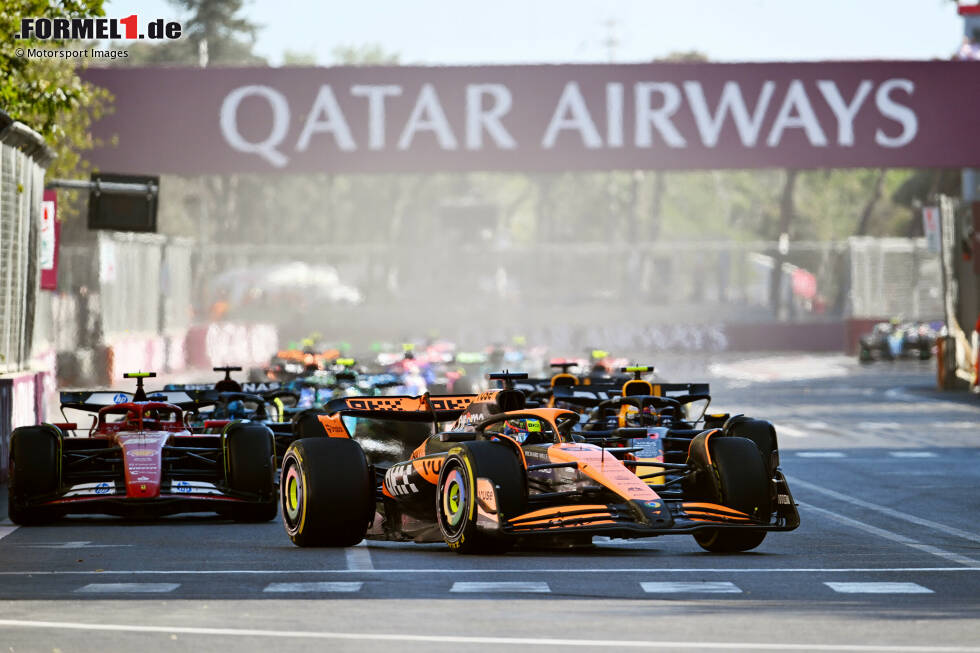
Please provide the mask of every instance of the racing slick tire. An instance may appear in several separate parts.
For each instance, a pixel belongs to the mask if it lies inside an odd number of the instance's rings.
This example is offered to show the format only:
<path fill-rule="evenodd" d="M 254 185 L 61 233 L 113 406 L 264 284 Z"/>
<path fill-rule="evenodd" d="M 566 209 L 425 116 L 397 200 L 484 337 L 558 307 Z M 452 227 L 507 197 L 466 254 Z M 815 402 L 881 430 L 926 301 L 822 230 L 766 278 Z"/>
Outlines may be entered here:
<path fill-rule="evenodd" d="M 476 505 L 476 479 L 481 477 L 489 479 L 497 486 L 497 498 L 498 514 L 505 518 L 520 515 L 527 507 L 527 482 L 524 468 L 512 449 L 504 444 L 487 441 L 475 441 L 452 449 L 440 469 L 436 495 L 436 518 L 444 540 L 451 550 L 461 554 L 482 553 L 503 553 L 513 545 L 513 539 L 498 537 L 478 529 Z"/>
<path fill-rule="evenodd" d="M 750 418 L 743 415 L 736 415 L 728 419 L 723 428 L 724 435 L 746 438 L 755 442 L 762 454 L 770 475 L 774 475 L 779 463 L 777 438 L 774 426 L 768 421 Z"/>
<path fill-rule="evenodd" d="M 56 519 L 61 515 L 57 509 L 49 507 L 30 507 L 31 499 L 56 492 L 60 484 L 60 432 L 55 426 L 44 424 L 36 426 L 21 427 L 14 430 L 11 437 L 10 471 L 8 491 L 8 516 L 13 523 L 25 526 L 46 523 Z"/>
<path fill-rule="evenodd" d="M 761 452 L 755 442 L 747 438 L 728 436 L 712 438 L 706 446 L 710 446 L 710 464 L 705 471 L 709 474 L 710 482 L 706 483 L 709 500 L 745 513 L 758 519 L 768 521 L 771 511 L 771 481 Z M 759 547 L 766 535 L 766 530 L 717 528 L 698 531 L 693 535 L 696 542 L 706 551 L 726 553 L 746 551 Z"/>
<path fill-rule="evenodd" d="M 275 518 L 278 506 L 275 488 L 275 448 L 274 437 L 269 428 L 261 424 L 236 422 L 228 426 L 225 433 L 226 469 L 226 481 L 231 490 L 257 495 L 257 501 L 233 505 L 227 512 L 228 516 L 237 521 L 250 522 L 265 522 Z"/>
<path fill-rule="evenodd" d="M 375 497 L 374 476 L 361 446 L 355 441 L 343 438 L 314 437 L 297 440 L 288 449 L 283 459 L 280 489 L 280 500 L 284 527 L 292 542 L 300 547 L 351 547 L 363 540 L 375 515 Z"/>
<path fill-rule="evenodd" d="M 858 359 L 859 363 L 869 363 L 873 362 L 873 358 L 871 350 L 863 344 L 859 346 Z"/>

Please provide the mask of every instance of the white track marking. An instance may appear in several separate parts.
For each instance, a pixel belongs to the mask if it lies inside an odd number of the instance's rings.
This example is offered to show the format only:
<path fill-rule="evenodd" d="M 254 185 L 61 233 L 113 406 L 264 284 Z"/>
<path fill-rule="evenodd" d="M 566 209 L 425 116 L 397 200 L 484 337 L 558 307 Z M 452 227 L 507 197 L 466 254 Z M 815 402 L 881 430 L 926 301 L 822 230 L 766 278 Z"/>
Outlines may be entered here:
<path fill-rule="evenodd" d="M 544 582 L 510 581 L 505 581 L 501 582 L 455 582 L 449 592 L 464 593 L 496 593 L 505 592 L 534 593 L 546 593 L 550 592 L 550 588 L 548 584 Z"/>
<path fill-rule="evenodd" d="M 846 456 L 843 452 L 835 451 L 805 451 L 803 452 L 798 452 L 794 455 L 798 457 L 807 458 L 842 458 Z"/>
<path fill-rule="evenodd" d="M 334 569 L 257 570 L 253 569 L 223 570 L 117 570 L 87 571 L 77 570 L 54 571 L 48 570 L 0 571 L 0 577 L 57 576 L 161 576 L 232 575 L 271 576 L 294 575 L 308 576 L 315 575 L 352 575 L 369 574 L 388 575 L 423 574 L 427 575 L 446 574 L 580 574 L 600 573 L 604 574 L 617 573 L 621 574 L 708 573 L 808 573 L 815 574 L 838 573 L 921 573 L 944 572 L 971 572 L 980 571 L 980 565 L 965 567 L 892 567 L 816 568 L 660 568 L 604 568 L 600 567 L 582 568 L 505 569 L 405 568 L 366 570 Z M 829 512 L 816 508 L 820 512 Z"/>
<path fill-rule="evenodd" d="M 0 540 L 17 530 L 19 527 L 15 525 L 0 525 Z"/>
<path fill-rule="evenodd" d="M 363 541 L 356 546 L 346 548 L 345 553 L 348 569 L 355 571 L 372 571 L 374 568 L 369 549 L 367 547 L 366 541 Z"/>
<path fill-rule="evenodd" d="M 795 478 L 791 480 L 792 485 L 805 488 L 848 503 L 877 512 L 886 516 L 904 521 L 935 530 L 942 533 L 959 537 L 975 543 L 980 544 L 980 535 L 926 519 L 922 518 L 846 495 L 830 489 Z"/>
<path fill-rule="evenodd" d="M 94 544 L 89 541 L 71 541 L 55 544 L 31 544 L 19 545 L 24 548 L 37 548 L 60 549 L 104 548 L 129 547 L 134 546 L 131 544 Z"/>
<path fill-rule="evenodd" d="M 938 456 L 935 452 L 927 451 L 920 451 L 912 450 L 910 451 L 890 451 L 888 455 L 898 458 L 934 458 Z"/>
<path fill-rule="evenodd" d="M 160 626 L 117 624 L 98 624 L 75 622 L 53 622 L 26 620 L 0 619 L 0 627 L 72 630 L 104 632 L 125 632 L 274 638 L 278 640 L 289 639 L 344 640 L 350 641 L 413 642 L 467 644 L 489 644 L 516 647 L 538 646 L 561 647 L 627 648 L 711 650 L 746 650 L 750 651 L 771 650 L 886 653 L 979 653 L 980 647 L 919 645 L 871 645 L 755 642 L 721 642 L 689 641 L 589 639 L 460 636 L 444 635 L 419 635 L 403 633 L 364 633 L 246 629 L 176 626 Z"/>
<path fill-rule="evenodd" d="M 897 422 L 862 421 L 857 424 L 857 429 L 873 431 L 878 430 L 899 430 L 903 428 L 901 424 Z"/>
<path fill-rule="evenodd" d="M 980 561 L 958 554 L 946 551 L 935 546 L 924 544 L 906 536 L 873 526 L 831 511 L 797 501 L 798 506 L 821 514 L 839 522 L 878 536 L 962 565 L 980 569 Z"/>
<path fill-rule="evenodd" d="M 270 583 L 262 592 L 282 593 L 293 592 L 305 592 L 309 593 L 318 592 L 357 592 L 361 590 L 363 586 L 363 582 L 300 582 L 296 583 Z"/>
<path fill-rule="evenodd" d="M 644 592 L 649 593 L 696 593 L 701 594 L 738 593 L 742 593 L 742 590 L 731 582 L 723 581 L 716 582 L 706 581 L 694 581 L 690 582 L 641 582 L 640 585 Z"/>
<path fill-rule="evenodd" d="M 915 583 L 907 582 L 826 582 L 823 583 L 838 593 L 859 594 L 930 594 L 934 591 Z"/>
<path fill-rule="evenodd" d="M 77 589 L 75 593 L 160 593 L 171 592 L 179 587 L 180 583 L 92 583 Z"/>
<path fill-rule="evenodd" d="M 805 437 L 808 435 L 805 431 L 799 428 L 785 424 L 779 424 L 775 427 L 779 436 L 785 435 L 793 438 Z"/>
<path fill-rule="evenodd" d="M 831 431 L 836 432 L 837 430 L 828 423 L 823 421 L 815 420 L 809 420 L 806 425 L 810 428 L 826 431 Z"/>

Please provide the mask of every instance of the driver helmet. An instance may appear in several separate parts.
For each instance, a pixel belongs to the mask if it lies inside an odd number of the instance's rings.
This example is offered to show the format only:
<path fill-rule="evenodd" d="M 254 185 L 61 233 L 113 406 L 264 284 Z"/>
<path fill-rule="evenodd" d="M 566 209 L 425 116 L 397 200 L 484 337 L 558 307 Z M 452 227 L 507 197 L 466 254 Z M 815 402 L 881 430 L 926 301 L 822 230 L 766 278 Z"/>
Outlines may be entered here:
<path fill-rule="evenodd" d="M 527 440 L 530 433 L 540 433 L 542 429 L 539 419 L 523 418 L 522 419 L 510 420 L 505 421 L 504 426 L 503 434 L 510 436 L 518 442 L 522 444 Z"/>
<path fill-rule="evenodd" d="M 246 410 L 244 402 L 241 400 L 236 399 L 228 403 L 227 408 L 228 417 L 231 419 L 237 419 L 244 418 L 246 414 Z"/>

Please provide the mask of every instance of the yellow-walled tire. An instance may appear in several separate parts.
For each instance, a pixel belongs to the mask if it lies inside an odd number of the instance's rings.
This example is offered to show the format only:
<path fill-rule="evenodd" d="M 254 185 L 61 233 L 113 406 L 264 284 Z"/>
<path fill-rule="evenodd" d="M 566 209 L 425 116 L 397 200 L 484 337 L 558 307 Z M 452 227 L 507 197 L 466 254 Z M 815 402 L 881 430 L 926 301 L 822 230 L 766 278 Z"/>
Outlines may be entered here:
<path fill-rule="evenodd" d="M 358 443 L 352 440 L 336 438 L 306 438 L 294 442 L 287 450 L 283 459 L 280 487 L 280 509 L 285 529 L 293 543 L 302 547 L 345 547 L 354 545 L 363 540 L 374 516 L 374 482 L 364 452 Z"/>
<path fill-rule="evenodd" d="M 525 510 L 527 501 L 527 483 L 523 467 L 512 449 L 503 444 L 491 442 L 472 442 L 461 446 L 447 457 L 440 470 L 436 495 L 436 518 L 444 540 L 451 550 L 461 554 L 478 553 L 499 553 L 507 550 L 513 543 L 513 539 L 491 535 L 478 529 L 476 515 L 476 479 L 480 477 L 488 478 L 499 488 L 497 500 L 499 512 L 504 518 L 513 517 Z"/>

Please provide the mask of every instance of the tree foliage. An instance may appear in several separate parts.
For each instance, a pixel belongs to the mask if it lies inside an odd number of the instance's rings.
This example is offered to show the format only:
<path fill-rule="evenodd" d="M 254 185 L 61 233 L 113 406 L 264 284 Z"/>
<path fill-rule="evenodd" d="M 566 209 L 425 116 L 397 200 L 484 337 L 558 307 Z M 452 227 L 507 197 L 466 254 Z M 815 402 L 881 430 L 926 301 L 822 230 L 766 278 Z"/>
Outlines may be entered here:
<path fill-rule="evenodd" d="M 223 66 L 264 65 L 267 61 L 253 52 L 255 38 L 260 26 L 248 20 L 240 14 L 244 6 L 244 0 L 169 0 L 170 4 L 187 15 L 182 21 L 183 29 L 181 39 L 152 44 L 143 41 L 129 46 L 129 58 L 115 62 L 120 65 L 192 65 Z"/>
<path fill-rule="evenodd" d="M 89 130 L 91 123 L 111 108 L 111 96 L 107 91 L 84 81 L 78 76 L 77 61 L 61 58 L 36 59 L 16 55 L 19 48 L 63 49 L 69 45 L 62 41 L 15 40 L 11 37 L 20 31 L 21 18 L 91 17 L 103 15 L 103 0 L 5 0 L 0 6 L 0 33 L 7 35 L 0 44 L 0 107 L 13 117 L 39 132 L 57 155 L 48 172 L 49 177 L 84 177 L 89 168 L 83 157 L 85 152 L 96 145 Z M 62 205 L 61 217 L 69 217 L 78 211 L 70 193 Z M 90 47 L 91 44 L 72 42 L 71 49 Z"/>

